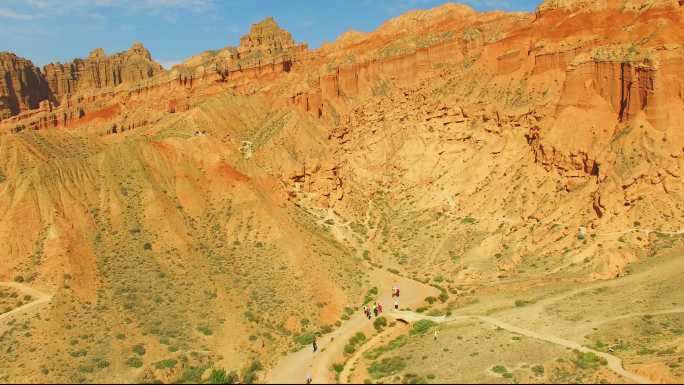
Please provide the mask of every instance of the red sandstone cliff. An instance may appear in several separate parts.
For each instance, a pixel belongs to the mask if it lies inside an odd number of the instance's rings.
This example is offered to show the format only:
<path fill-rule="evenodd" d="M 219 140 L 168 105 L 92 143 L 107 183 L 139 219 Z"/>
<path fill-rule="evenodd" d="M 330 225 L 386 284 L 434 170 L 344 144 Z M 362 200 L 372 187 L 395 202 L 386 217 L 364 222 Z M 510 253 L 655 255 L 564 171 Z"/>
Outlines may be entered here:
<path fill-rule="evenodd" d="M 5 119 L 13 115 L 17 115 L 21 112 L 38 108 L 40 102 L 44 100 L 53 100 L 50 90 L 39 69 L 33 65 L 31 61 L 18 57 L 12 53 L 2 52 L 0 55 L 0 120 Z"/>
<path fill-rule="evenodd" d="M 89 90 L 114 87 L 122 83 L 133 83 L 150 78 L 165 71 L 161 65 L 152 60 L 150 53 L 141 43 L 134 43 L 129 50 L 109 56 L 100 48 L 93 50 L 86 59 L 76 59 L 71 63 L 64 64 L 58 63 L 46 65 L 43 69 L 44 76 L 52 92 L 57 100 L 61 100 L 65 96 Z"/>

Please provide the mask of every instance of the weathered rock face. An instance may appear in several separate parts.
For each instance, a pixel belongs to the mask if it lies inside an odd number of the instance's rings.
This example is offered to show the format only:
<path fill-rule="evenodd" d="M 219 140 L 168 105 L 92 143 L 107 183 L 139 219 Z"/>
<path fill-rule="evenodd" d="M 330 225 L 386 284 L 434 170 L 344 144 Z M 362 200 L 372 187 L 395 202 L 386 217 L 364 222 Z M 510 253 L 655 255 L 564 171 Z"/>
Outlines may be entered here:
<path fill-rule="evenodd" d="M 270 17 L 260 22 L 252 25 L 250 32 L 240 39 L 240 45 L 237 50 L 237 57 L 242 67 L 249 67 L 257 65 L 265 61 L 269 61 L 280 56 L 291 54 L 298 50 L 306 49 L 306 45 L 297 45 L 289 32 L 279 27 L 273 18 Z"/>
<path fill-rule="evenodd" d="M 0 119 L 4 119 L 30 109 L 34 109 L 39 107 L 39 103 L 44 100 L 52 101 L 53 99 L 49 88 L 38 68 L 33 65 L 31 61 L 18 57 L 12 53 L 2 52 L 0 55 Z"/>
<path fill-rule="evenodd" d="M 131 83 L 150 78 L 164 71 L 161 65 L 152 60 L 150 53 L 141 43 L 135 43 L 129 50 L 109 56 L 106 55 L 103 49 L 99 48 L 92 51 L 87 59 L 76 59 L 71 63 L 64 64 L 58 63 L 50 64 L 44 67 L 43 72 L 51 90 L 59 101 L 65 96 L 92 89 L 96 89 L 116 86 L 122 83 Z"/>
<path fill-rule="evenodd" d="M 294 64 L 308 51 L 308 47 L 305 43 L 297 44 L 289 32 L 279 27 L 273 18 L 269 17 L 258 23 L 253 24 L 249 33 L 241 37 L 239 47 L 226 47 L 217 51 L 207 51 L 189 59 L 181 65 L 174 68 L 181 78 L 200 78 L 218 74 L 224 81 L 229 76 L 239 84 L 259 78 L 283 72 L 289 72 Z"/>

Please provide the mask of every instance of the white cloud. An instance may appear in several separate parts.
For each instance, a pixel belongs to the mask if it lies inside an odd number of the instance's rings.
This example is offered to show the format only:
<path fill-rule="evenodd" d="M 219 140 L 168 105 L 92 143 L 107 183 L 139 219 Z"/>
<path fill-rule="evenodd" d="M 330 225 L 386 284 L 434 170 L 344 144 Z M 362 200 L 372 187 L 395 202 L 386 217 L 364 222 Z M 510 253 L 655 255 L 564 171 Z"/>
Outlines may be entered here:
<path fill-rule="evenodd" d="M 41 15 L 35 14 L 27 14 L 15 12 L 11 10 L 4 9 L 0 9 L 0 18 L 7 18 L 19 20 L 31 20 L 36 19 L 42 17 Z"/>

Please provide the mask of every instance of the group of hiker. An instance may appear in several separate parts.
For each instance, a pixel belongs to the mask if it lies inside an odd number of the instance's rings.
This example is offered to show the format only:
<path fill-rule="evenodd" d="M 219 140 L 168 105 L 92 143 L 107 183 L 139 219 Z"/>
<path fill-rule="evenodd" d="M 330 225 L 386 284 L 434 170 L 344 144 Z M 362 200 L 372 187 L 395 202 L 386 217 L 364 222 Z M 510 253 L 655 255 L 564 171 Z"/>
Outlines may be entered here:
<path fill-rule="evenodd" d="M 364 315 L 370 320 L 373 315 L 378 318 L 378 315 L 382 313 L 383 309 L 382 304 L 377 301 L 371 305 L 364 305 L 363 308 Z"/>
<path fill-rule="evenodd" d="M 363 313 L 369 320 L 373 318 L 373 316 L 377 318 L 381 314 L 383 313 L 383 306 L 379 301 L 375 301 L 372 305 L 363 305 Z M 395 310 L 399 310 L 399 303 L 400 289 L 396 285 L 392 287 L 392 297 L 394 300 L 394 306 Z"/>
<path fill-rule="evenodd" d="M 372 305 L 363 304 L 363 310 L 364 314 L 369 320 L 373 318 L 373 316 L 377 317 L 383 313 L 383 306 L 379 301 L 375 301 Z M 395 284 L 392 288 L 392 297 L 394 300 L 394 305 L 395 311 L 399 309 L 400 288 Z M 313 353 L 317 352 L 318 347 L 315 335 L 314 335 L 312 343 Z M 311 375 L 309 372 L 306 377 L 306 383 L 311 384 L 313 380 Z M 434 338 L 437 339 L 437 334 L 435 334 Z"/>

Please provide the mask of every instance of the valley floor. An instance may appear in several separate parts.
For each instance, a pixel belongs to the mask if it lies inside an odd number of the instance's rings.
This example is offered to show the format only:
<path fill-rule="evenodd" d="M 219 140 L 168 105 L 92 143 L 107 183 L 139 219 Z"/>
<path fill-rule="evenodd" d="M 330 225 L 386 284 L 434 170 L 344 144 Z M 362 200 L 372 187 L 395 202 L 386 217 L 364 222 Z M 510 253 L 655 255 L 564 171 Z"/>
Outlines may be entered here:
<path fill-rule="evenodd" d="M 377 333 L 361 314 L 357 314 L 333 335 L 321 342 L 321 352 L 313 353 L 309 347 L 285 356 L 268 376 L 269 383 L 302 383 L 309 374 L 315 383 L 355 383 L 372 380 L 386 382 L 417 381 L 428 379 L 432 382 L 547 382 L 588 381 L 645 383 L 676 382 L 684 378 L 679 364 L 684 356 L 684 330 L 678 326 L 684 324 L 684 284 L 679 278 L 684 271 L 684 258 L 681 254 L 651 259 L 638 263 L 633 274 L 619 279 L 574 285 L 551 284 L 525 292 L 506 292 L 504 287 L 498 294 L 457 310 L 452 315 L 430 316 L 425 312 L 388 310 L 386 316 L 394 326 Z M 424 297 L 435 295 L 435 289 L 427 285 L 378 269 L 373 272 L 381 292 L 381 302 L 390 304 L 389 287 L 398 282 L 406 294 L 401 307 L 419 305 Z M 344 355 L 344 347 L 357 332 L 373 335 L 352 355 Z M 433 329 L 439 330 L 437 339 L 431 332 L 415 335 L 408 333 L 403 323 L 410 323 L 413 327 L 427 321 Z M 623 327 L 620 323 L 640 321 L 657 324 L 656 331 L 637 326 Z M 386 372 L 376 369 L 392 362 L 397 365 Z M 615 330 L 625 331 L 622 336 L 615 336 Z M 472 342 L 463 339 L 470 332 Z M 530 297 L 524 300 L 512 300 L 521 296 Z M 484 354 L 483 349 L 489 349 L 491 354 Z M 481 352 L 470 352 L 470 347 Z M 513 306 L 502 307 L 507 302 Z"/>

